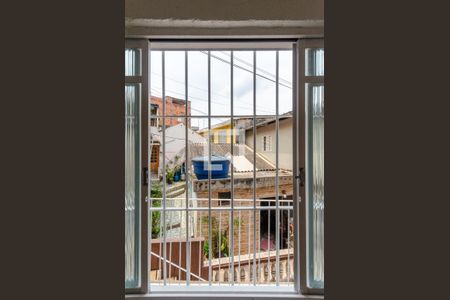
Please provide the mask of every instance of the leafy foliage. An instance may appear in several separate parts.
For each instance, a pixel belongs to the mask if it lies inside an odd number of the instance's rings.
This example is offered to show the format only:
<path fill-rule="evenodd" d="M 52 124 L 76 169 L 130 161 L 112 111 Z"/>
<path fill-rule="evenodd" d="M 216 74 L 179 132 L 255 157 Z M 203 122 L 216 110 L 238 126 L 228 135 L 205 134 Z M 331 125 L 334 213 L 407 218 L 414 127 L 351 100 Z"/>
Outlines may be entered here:
<path fill-rule="evenodd" d="M 228 257 L 230 253 L 230 250 L 228 238 L 228 234 L 229 228 L 227 227 L 222 231 L 217 230 L 217 220 L 214 216 L 211 219 L 212 226 L 211 239 L 212 246 L 211 249 L 211 253 L 212 259 L 219 257 L 219 250 L 221 257 Z M 203 252 L 206 259 L 209 259 L 209 241 L 205 241 L 203 249 Z M 208 223 L 210 217 L 206 216 L 202 218 L 203 223 Z M 235 219 L 235 225 L 237 220 Z"/>
<path fill-rule="evenodd" d="M 152 238 L 154 239 L 159 237 L 160 229 L 160 223 L 161 213 L 158 211 L 152 211 Z M 162 192 L 160 184 L 153 184 L 151 187 L 151 195 L 150 193 L 151 198 L 162 198 Z M 152 207 L 161 207 L 161 200 L 153 200 L 152 203 Z"/>

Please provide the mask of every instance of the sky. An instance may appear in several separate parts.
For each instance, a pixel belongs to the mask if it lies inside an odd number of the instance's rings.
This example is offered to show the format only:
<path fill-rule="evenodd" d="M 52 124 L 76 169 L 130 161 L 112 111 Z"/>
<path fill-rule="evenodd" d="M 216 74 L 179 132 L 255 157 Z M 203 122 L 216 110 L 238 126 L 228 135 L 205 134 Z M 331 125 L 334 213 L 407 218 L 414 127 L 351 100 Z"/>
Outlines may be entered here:
<path fill-rule="evenodd" d="M 207 116 L 208 112 L 208 57 L 206 51 L 188 51 L 188 98 L 191 102 L 191 125 L 203 128 L 207 127 L 207 119 L 198 116 Z M 211 126 L 230 119 L 214 116 L 231 116 L 231 51 L 211 51 Z M 256 116 L 276 115 L 276 51 L 256 51 Z M 234 116 L 253 115 L 253 51 L 234 51 L 233 82 L 233 90 Z M 185 51 L 165 51 L 165 95 L 185 99 Z M 292 51 L 288 50 L 279 51 L 279 115 L 292 110 Z M 162 51 L 151 51 L 151 94 L 158 97 L 162 97 Z"/>

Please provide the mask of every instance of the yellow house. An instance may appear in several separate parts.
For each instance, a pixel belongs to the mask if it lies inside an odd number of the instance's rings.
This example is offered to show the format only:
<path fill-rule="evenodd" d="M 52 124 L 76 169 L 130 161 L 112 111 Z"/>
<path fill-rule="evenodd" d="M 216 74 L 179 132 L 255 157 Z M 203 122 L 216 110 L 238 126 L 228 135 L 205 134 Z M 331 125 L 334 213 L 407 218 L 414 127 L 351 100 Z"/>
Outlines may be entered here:
<path fill-rule="evenodd" d="M 211 143 L 227 143 L 231 144 L 232 135 L 234 139 L 234 144 L 245 144 L 245 129 L 251 124 L 252 120 L 251 118 L 243 117 L 245 118 L 237 117 L 234 120 L 234 127 L 229 120 L 225 121 L 212 126 L 211 127 Z M 205 128 L 198 131 L 198 134 L 206 138 L 208 137 L 208 128 Z"/>
<path fill-rule="evenodd" d="M 211 142 L 216 143 L 231 143 L 231 140 L 232 126 L 230 121 L 226 121 L 215 125 L 211 127 Z M 208 130 L 207 128 L 199 131 L 197 132 L 201 135 L 206 138 L 208 137 Z M 236 134 L 233 135 L 236 136 Z"/>

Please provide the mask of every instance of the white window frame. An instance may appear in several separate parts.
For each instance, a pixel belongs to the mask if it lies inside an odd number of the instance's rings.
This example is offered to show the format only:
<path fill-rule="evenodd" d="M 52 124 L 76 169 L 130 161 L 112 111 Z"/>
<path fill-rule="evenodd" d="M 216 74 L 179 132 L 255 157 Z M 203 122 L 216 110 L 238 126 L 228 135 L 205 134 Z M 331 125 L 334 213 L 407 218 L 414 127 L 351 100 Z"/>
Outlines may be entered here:
<path fill-rule="evenodd" d="M 310 216 L 309 204 L 311 200 L 310 191 L 308 187 L 310 170 L 308 169 L 310 165 L 310 154 L 308 150 L 310 147 L 309 142 L 310 138 L 309 133 L 309 118 L 306 91 L 306 84 L 320 84 L 324 85 L 324 76 L 306 76 L 306 49 L 313 48 L 324 48 L 324 44 L 323 39 L 301 39 L 299 43 L 298 67 L 297 71 L 299 80 L 297 86 L 298 90 L 297 97 L 299 105 L 298 110 L 298 126 L 294 126 L 294 131 L 298 128 L 303 128 L 295 134 L 299 143 L 297 166 L 298 172 L 303 182 L 298 185 L 300 198 L 306 201 L 300 201 L 299 214 L 299 225 L 301 237 L 306 237 L 298 239 L 299 247 L 301 250 L 299 255 L 300 261 L 304 262 L 300 267 L 300 289 L 303 294 L 309 294 L 324 295 L 324 289 L 310 288 L 307 283 L 308 269 L 310 263 L 308 254 L 309 250 L 310 237 L 309 214 Z"/>
<path fill-rule="evenodd" d="M 147 120 L 148 118 L 148 98 L 143 96 L 148 94 L 148 87 L 149 78 L 148 74 L 149 66 L 148 54 L 149 45 L 148 40 L 125 39 L 125 49 L 141 49 L 140 62 L 140 75 L 134 76 L 125 76 L 125 84 L 141 84 L 140 103 L 139 102 L 140 111 L 140 138 L 137 142 L 139 148 L 140 145 L 140 158 L 139 169 L 143 171 L 138 173 L 142 175 L 139 179 L 140 185 L 140 201 L 138 204 L 140 212 L 140 218 L 138 222 L 140 241 L 139 239 L 138 266 L 138 284 L 136 288 L 126 288 L 124 293 L 131 294 L 140 294 L 148 292 L 148 274 L 146 268 L 148 257 L 145 253 L 148 253 L 148 235 L 147 231 L 148 225 L 147 221 L 148 219 L 146 201 L 148 193 L 145 176 L 147 175 L 146 170 L 143 166 L 143 162 L 149 161 L 148 132 Z"/>
<path fill-rule="evenodd" d="M 305 148 L 306 140 L 305 131 L 297 129 L 306 127 L 304 87 L 304 75 L 305 65 L 304 54 L 305 44 L 310 42 L 302 38 L 293 43 L 294 58 L 293 63 L 294 68 L 293 81 L 293 95 L 294 99 L 293 108 L 293 124 L 298 125 L 293 127 L 294 153 L 294 165 L 299 173 L 295 174 L 294 189 L 294 220 L 296 228 L 294 240 L 295 244 L 294 250 L 295 262 L 294 266 L 295 278 L 294 283 L 295 293 L 280 293 L 279 287 L 265 289 L 261 286 L 251 287 L 242 287 L 238 294 L 235 290 L 219 292 L 215 289 L 209 290 L 196 290 L 194 286 L 188 286 L 186 289 L 172 292 L 153 292 L 148 295 L 148 258 L 143 254 L 148 252 L 147 216 L 148 204 L 144 195 L 142 203 L 146 209 L 142 209 L 141 236 L 141 248 L 142 252 L 141 265 L 141 273 L 142 283 L 140 288 L 132 291 L 126 291 L 126 298 L 135 299 L 193 299 L 204 298 L 227 299 L 233 298 L 238 299 L 287 299 L 291 298 L 300 299 L 323 299 L 323 289 L 309 289 L 306 285 L 306 264 L 299 261 L 306 262 L 306 239 L 299 236 L 306 237 L 307 226 L 306 221 L 306 201 L 302 201 L 305 197 L 305 187 L 299 183 L 303 180 L 301 170 L 305 168 Z M 148 73 L 149 55 L 148 51 L 150 47 L 164 49 L 178 49 L 180 45 L 177 40 L 164 41 L 150 44 L 148 39 L 140 39 L 131 41 L 147 48 L 146 53 L 142 55 L 142 61 L 146 63 L 142 72 L 147 74 L 141 78 L 143 85 L 143 93 L 149 90 L 149 80 Z M 267 42 L 262 42 L 257 49 L 279 49 L 280 41 L 272 40 Z M 253 39 L 241 40 L 237 39 L 233 41 L 243 44 L 236 49 L 256 49 Z M 199 46 L 198 42 L 184 43 L 182 49 L 205 49 L 204 45 Z M 229 42 L 219 41 L 213 46 L 207 48 L 211 50 L 229 48 Z M 136 78 L 128 79 L 135 83 Z M 149 193 L 148 186 L 145 194 Z M 320 38 L 319 43 L 324 43 Z M 132 295 L 137 293 L 141 295 Z"/>

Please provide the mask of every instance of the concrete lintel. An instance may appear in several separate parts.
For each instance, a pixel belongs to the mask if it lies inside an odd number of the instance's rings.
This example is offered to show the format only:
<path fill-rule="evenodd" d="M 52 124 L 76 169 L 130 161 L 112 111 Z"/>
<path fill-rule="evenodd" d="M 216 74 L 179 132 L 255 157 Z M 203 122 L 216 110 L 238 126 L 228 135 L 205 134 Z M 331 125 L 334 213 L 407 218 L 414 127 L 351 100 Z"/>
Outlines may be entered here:
<path fill-rule="evenodd" d="M 127 38 L 173 38 L 200 39 L 205 37 L 210 38 L 261 38 L 262 35 L 266 38 L 292 38 L 313 37 L 322 38 L 324 34 L 323 26 L 319 27 L 256 27 L 234 28 L 202 28 L 184 27 L 180 28 L 168 27 L 140 27 L 125 27 L 125 34 Z"/>
<path fill-rule="evenodd" d="M 265 0 L 232 0 L 222 1 L 200 0 L 136 0 L 127 0 L 125 3 L 125 17 L 135 19 L 149 19 L 162 20 L 167 19 L 190 20 L 194 19 L 201 20 L 222 20 L 226 21 L 253 20 L 292 20 L 296 21 L 303 20 L 324 20 L 324 0 L 285 0 L 281 1 Z"/>

